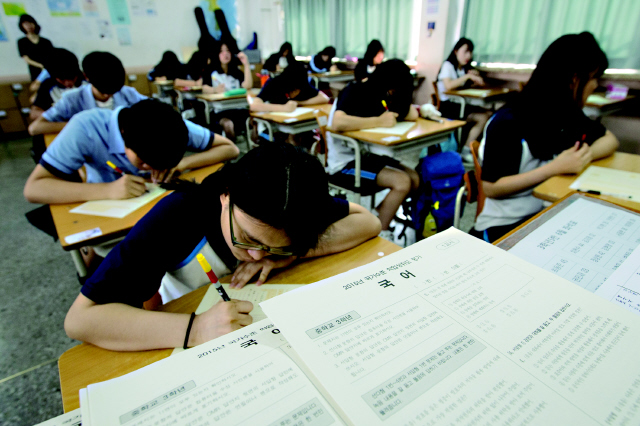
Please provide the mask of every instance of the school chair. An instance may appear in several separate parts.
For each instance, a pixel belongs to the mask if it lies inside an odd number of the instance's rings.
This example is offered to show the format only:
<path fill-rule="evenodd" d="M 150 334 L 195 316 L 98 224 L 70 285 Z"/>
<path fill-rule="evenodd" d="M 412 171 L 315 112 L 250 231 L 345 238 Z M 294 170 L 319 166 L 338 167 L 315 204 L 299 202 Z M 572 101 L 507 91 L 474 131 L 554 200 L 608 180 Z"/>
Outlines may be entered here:
<path fill-rule="evenodd" d="M 441 101 L 438 88 L 437 83 L 436 81 L 432 82 L 433 89 L 432 98 L 432 103 L 435 107 L 438 111 L 439 109 L 440 111 Z"/>
<path fill-rule="evenodd" d="M 474 140 L 471 144 L 471 151 L 473 158 L 474 166 L 474 170 L 467 171 L 464 176 L 464 185 L 460 188 L 456 197 L 456 200 L 454 216 L 454 227 L 460 230 L 460 219 L 462 214 L 463 204 L 463 196 L 466 203 L 477 202 L 475 217 L 476 220 L 484 206 L 485 196 L 482 186 L 481 173 L 481 166 L 479 160 L 479 149 L 480 143 Z"/>

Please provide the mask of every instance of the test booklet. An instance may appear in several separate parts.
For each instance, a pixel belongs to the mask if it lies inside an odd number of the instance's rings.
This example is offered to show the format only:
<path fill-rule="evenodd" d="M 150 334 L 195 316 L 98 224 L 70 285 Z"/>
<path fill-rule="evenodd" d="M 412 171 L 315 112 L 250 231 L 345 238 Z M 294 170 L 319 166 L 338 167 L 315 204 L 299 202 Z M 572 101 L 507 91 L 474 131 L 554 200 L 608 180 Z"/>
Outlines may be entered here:
<path fill-rule="evenodd" d="M 260 304 L 269 318 L 113 380 L 90 385 L 80 393 L 83 425 L 215 424 L 254 425 L 391 425 L 458 424 L 601 425 L 640 424 L 640 318 L 554 274 L 476 238 L 452 228 L 412 246 L 349 272 L 282 294 Z"/>
<path fill-rule="evenodd" d="M 167 191 L 158 185 L 146 183 L 147 191 L 146 193 L 138 197 L 128 199 L 110 200 L 96 200 L 86 202 L 69 211 L 73 213 L 98 216 L 116 218 L 123 218 L 155 199 Z"/>

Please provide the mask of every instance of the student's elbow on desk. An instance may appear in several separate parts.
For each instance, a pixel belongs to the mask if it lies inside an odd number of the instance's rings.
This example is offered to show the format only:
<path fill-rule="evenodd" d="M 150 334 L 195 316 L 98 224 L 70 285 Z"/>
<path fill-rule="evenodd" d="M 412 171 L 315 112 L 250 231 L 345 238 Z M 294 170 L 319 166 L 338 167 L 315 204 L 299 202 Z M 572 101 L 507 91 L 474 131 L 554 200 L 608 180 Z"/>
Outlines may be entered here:
<path fill-rule="evenodd" d="M 598 139 L 592 144 L 590 148 L 592 152 L 594 160 L 606 157 L 612 155 L 618 149 L 620 144 L 616 136 L 611 132 L 607 130 L 604 136 Z"/>
<path fill-rule="evenodd" d="M 87 322 L 85 318 L 88 309 L 90 309 L 95 303 L 81 294 L 79 294 L 67 313 L 64 322 L 64 328 L 67 336 L 73 339 L 87 342 L 88 338 L 87 328 L 84 326 Z"/>

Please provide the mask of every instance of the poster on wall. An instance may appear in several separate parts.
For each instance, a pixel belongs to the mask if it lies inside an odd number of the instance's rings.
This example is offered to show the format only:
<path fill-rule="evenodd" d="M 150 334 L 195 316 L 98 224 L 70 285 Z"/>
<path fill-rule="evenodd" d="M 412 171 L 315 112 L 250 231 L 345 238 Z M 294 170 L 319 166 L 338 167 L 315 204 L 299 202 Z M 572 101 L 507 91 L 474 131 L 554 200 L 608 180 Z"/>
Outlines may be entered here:
<path fill-rule="evenodd" d="M 117 37 L 119 45 L 124 46 L 130 46 L 132 45 L 132 41 L 130 32 L 129 27 L 119 27 L 116 29 L 117 35 Z"/>
<path fill-rule="evenodd" d="M 81 16 L 79 3 L 78 0 L 47 0 L 47 2 L 51 15 L 55 17 L 68 16 Z"/>
<path fill-rule="evenodd" d="M 112 37 L 112 33 L 111 26 L 108 20 L 98 20 L 97 22 L 98 34 L 99 38 L 102 39 L 111 39 Z"/>
<path fill-rule="evenodd" d="M 130 0 L 131 9 L 134 16 L 146 16 L 148 17 L 157 16 L 157 9 L 155 0 Z"/>
<path fill-rule="evenodd" d="M 2 4 L 4 12 L 6 16 L 19 16 L 27 13 L 26 11 L 23 3 L 7 3 L 3 2 Z"/>
<path fill-rule="evenodd" d="M 439 10 L 439 0 L 427 0 L 427 14 L 438 14 Z"/>
<path fill-rule="evenodd" d="M 131 23 L 129 13 L 127 2 L 126 0 L 108 0 L 108 6 L 111 20 L 114 25 L 128 25 Z"/>
<path fill-rule="evenodd" d="M 1 17 L 0 18 L 0 41 L 9 41 L 8 36 L 8 35 L 4 26 L 4 24 Z"/>
<path fill-rule="evenodd" d="M 96 0 L 82 0 L 82 7 L 83 13 L 85 17 L 98 17 L 99 15 L 98 10 L 98 6 L 96 2 Z"/>

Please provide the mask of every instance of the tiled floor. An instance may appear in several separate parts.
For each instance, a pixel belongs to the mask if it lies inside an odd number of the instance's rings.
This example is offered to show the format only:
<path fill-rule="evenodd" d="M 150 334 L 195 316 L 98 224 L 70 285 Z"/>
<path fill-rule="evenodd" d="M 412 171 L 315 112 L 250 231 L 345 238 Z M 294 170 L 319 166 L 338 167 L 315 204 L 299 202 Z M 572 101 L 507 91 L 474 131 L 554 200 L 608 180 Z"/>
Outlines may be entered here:
<path fill-rule="evenodd" d="M 25 201 L 22 195 L 23 186 L 34 165 L 29 155 L 30 139 L 0 143 L 0 180 L 2 187 L 0 196 L 0 425 L 32 425 L 63 413 L 60 392 L 57 359 L 64 351 L 79 343 L 68 338 L 63 331 L 64 316 L 80 290 L 70 255 L 62 250 L 58 242 L 30 225 L 23 214 L 37 207 Z M 461 229 L 468 230 L 473 222 L 475 204 L 466 207 Z"/>

